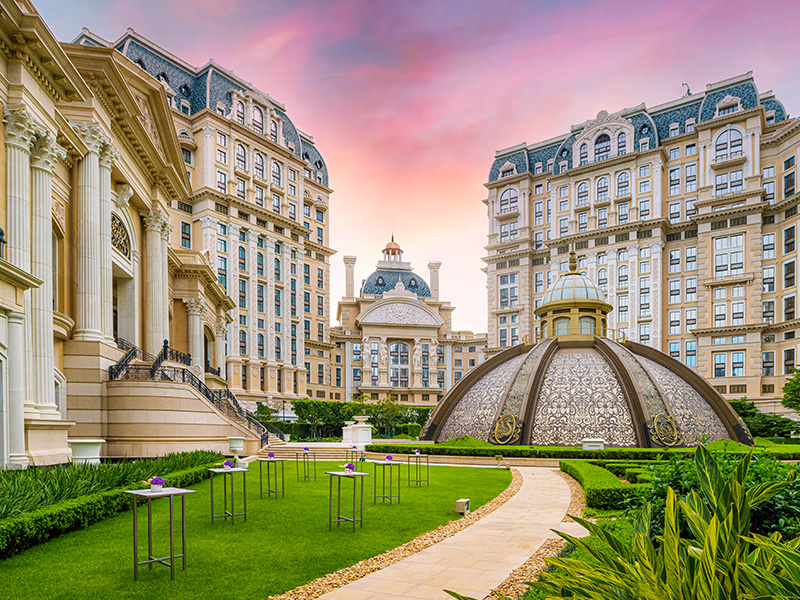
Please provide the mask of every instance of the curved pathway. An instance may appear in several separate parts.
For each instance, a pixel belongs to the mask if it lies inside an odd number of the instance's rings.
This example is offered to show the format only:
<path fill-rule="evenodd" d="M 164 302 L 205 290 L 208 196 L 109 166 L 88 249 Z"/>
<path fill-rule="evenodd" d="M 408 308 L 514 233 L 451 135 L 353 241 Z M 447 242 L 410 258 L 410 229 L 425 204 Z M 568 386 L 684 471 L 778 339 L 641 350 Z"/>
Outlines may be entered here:
<path fill-rule="evenodd" d="M 549 468 L 517 467 L 523 477 L 522 487 L 512 498 L 493 512 L 460 532 L 417 553 L 349 584 L 320 596 L 321 600 L 397 600 L 401 599 L 452 600 L 443 590 L 449 589 L 481 600 L 507 578 L 512 571 L 522 565 L 548 539 L 556 536 L 550 529 L 557 528 L 579 536 L 583 530 L 577 523 L 561 523 L 570 505 L 570 490 L 563 478 Z"/>

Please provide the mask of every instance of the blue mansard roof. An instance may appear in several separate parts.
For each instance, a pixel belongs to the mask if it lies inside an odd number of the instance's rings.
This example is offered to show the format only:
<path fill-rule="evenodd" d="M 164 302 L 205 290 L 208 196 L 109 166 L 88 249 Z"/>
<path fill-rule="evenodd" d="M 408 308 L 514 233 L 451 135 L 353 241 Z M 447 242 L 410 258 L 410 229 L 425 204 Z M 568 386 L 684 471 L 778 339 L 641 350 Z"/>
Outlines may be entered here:
<path fill-rule="evenodd" d="M 420 277 L 410 270 L 379 269 L 374 272 L 364 281 L 361 292 L 362 295 L 369 294 L 381 295 L 385 292 L 393 289 L 398 282 L 402 282 L 406 290 L 410 291 L 421 297 L 430 297 L 431 293 L 428 284 Z"/>
<path fill-rule="evenodd" d="M 635 130 L 634 148 L 639 148 L 639 143 L 642 139 L 649 138 L 649 147 L 654 148 L 662 144 L 669 136 L 670 125 L 678 123 L 680 135 L 686 132 L 686 122 L 692 118 L 698 123 L 714 118 L 717 104 L 727 96 L 731 96 L 741 98 L 742 110 L 752 109 L 762 104 L 766 110 L 775 112 L 775 123 L 788 119 L 788 114 L 783 104 L 768 93 L 760 100 L 755 83 L 749 73 L 745 76 L 713 85 L 701 94 L 689 95 L 682 98 L 680 102 L 672 102 L 673 106 L 656 107 L 652 112 L 638 107 L 634 110 L 624 111 L 621 115 L 631 122 Z M 541 162 L 546 169 L 547 160 L 554 159 L 553 174 L 559 174 L 559 163 L 565 160 L 572 166 L 572 147 L 576 138 L 582 131 L 574 131 L 569 135 L 565 135 L 563 142 L 526 150 L 525 146 L 509 148 L 509 154 L 496 156 L 490 169 L 489 182 L 497 181 L 501 177 L 500 170 L 509 161 L 517 167 L 517 173 L 532 172 L 535 164 Z"/>

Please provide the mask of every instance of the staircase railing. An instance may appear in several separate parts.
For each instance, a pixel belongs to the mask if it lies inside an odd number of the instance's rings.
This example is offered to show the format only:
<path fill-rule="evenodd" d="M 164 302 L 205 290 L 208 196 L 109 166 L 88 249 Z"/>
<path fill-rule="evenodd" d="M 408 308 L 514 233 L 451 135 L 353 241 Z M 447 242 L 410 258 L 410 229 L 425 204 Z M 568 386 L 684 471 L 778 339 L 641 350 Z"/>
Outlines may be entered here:
<path fill-rule="evenodd" d="M 219 368 L 213 368 L 211 365 L 210 361 L 207 361 L 205 367 L 205 372 L 214 375 L 218 377 L 221 377 L 221 369 Z"/>
<path fill-rule="evenodd" d="M 252 418 L 246 410 L 242 408 L 238 401 L 229 389 L 213 390 L 209 387 L 190 371 L 182 367 L 159 366 L 154 369 L 147 365 L 130 365 L 119 374 L 118 379 L 145 381 L 165 381 L 188 384 L 193 387 L 216 407 L 221 413 L 245 426 L 259 436 L 263 447 L 266 443 L 270 432 L 263 424 Z"/>
<path fill-rule="evenodd" d="M 138 357 L 144 360 L 153 361 L 154 357 L 128 341 L 121 338 L 115 338 L 115 342 L 118 348 L 126 351 L 125 355 L 114 365 L 109 366 L 109 380 L 113 380 L 119 378 L 120 374 L 127 368 L 130 363 Z"/>
<path fill-rule="evenodd" d="M 154 380 L 156 372 L 161 366 L 164 361 L 169 360 L 183 364 L 187 366 L 191 366 L 191 355 L 170 348 L 169 344 L 169 340 L 165 339 L 161 350 L 154 360 L 151 367 L 152 377 Z"/>

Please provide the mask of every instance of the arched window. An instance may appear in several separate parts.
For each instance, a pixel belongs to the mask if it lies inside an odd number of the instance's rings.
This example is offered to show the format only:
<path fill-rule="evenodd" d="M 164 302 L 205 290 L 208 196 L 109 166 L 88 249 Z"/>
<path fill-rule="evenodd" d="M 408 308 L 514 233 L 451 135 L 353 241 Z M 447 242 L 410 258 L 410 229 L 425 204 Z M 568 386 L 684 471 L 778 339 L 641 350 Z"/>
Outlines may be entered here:
<path fill-rule="evenodd" d="M 628 195 L 630 190 L 629 183 L 630 185 L 630 177 L 628 172 L 625 171 L 618 174 L 617 179 L 617 186 L 616 195 L 620 197 Z"/>
<path fill-rule="evenodd" d="M 245 271 L 247 270 L 246 257 L 246 251 L 244 246 L 239 246 L 238 252 L 239 264 L 239 270 Z"/>
<path fill-rule="evenodd" d="M 263 134 L 263 114 L 260 108 L 256 107 L 253 107 L 252 118 L 252 126 L 255 131 L 260 134 Z"/>
<path fill-rule="evenodd" d="M 271 119 L 270 124 L 270 136 L 271 140 L 275 143 L 278 143 L 278 133 L 277 122 Z"/>
<path fill-rule="evenodd" d="M 741 155 L 742 151 L 742 135 L 737 129 L 731 129 L 721 132 L 717 138 L 715 149 L 715 158 L 719 160 L 731 156 Z"/>
<path fill-rule="evenodd" d="M 499 212 L 504 213 L 510 211 L 516 210 L 518 206 L 518 191 L 514 188 L 508 188 L 501 193 L 499 205 Z"/>
<path fill-rule="evenodd" d="M 626 147 L 627 137 L 625 132 L 623 132 L 618 135 L 617 140 L 617 147 L 618 155 L 622 155 L 626 154 Z"/>
<path fill-rule="evenodd" d="M 237 101 L 236 106 L 236 120 L 241 124 L 245 124 L 245 104 L 241 101 Z"/>
<path fill-rule="evenodd" d="M 547 321 L 543 321 L 541 325 L 541 336 L 543 339 L 548 337 L 548 326 Z"/>
<path fill-rule="evenodd" d="M 584 165 L 588 164 L 588 145 L 584 142 L 580 147 L 579 155 L 580 159 L 579 165 Z"/>
<path fill-rule="evenodd" d="M 588 203 L 589 191 L 589 186 L 587 182 L 581 182 L 577 187 L 577 206 L 581 206 Z"/>
<path fill-rule="evenodd" d="M 262 276 L 264 275 L 264 255 L 262 252 L 258 252 L 257 255 L 257 275 Z"/>
<path fill-rule="evenodd" d="M 255 176 L 260 177 L 258 178 L 264 179 L 265 175 L 264 172 L 264 158 L 262 154 L 256 152 L 254 156 L 254 166 Z"/>
<path fill-rule="evenodd" d="M 596 138 L 594 148 L 594 160 L 597 161 L 609 158 L 611 147 L 610 137 L 604 133 Z"/>
<path fill-rule="evenodd" d="M 247 166 L 246 151 L 244 145 L 240 143 L 237 143 L 235 149 L 235 163 L 237 167 L 245 171 Z"/>
<path fill-rule="evenodd" d="M 282 179 L 281 166 L 276 162 L 272 162 L 272 181 L 273 185 L 281 186 Z"/>
<path fill-rule="evenodd" d="M 584 316 L 579 318 L 579 330 L 580 334 L 589 335 L 593 335 L 595 332 L 595 317 Z"/>
<path fill-rule="evenodd" d="M 608 271 L 606 267 L 598 269 L 597 276 L 598 287 L 604 291 L 607 291 L 608 287 Z"/>
<path fill-rule="evenodd" d="M 280 336 L 275 336 L 275 359 L 277 360 L 281 360 L 281 340 Z"/>
<path fill-rule="evenodd" d="M 241 356 L 247 354 L 247 331 L 240 329 L 239 334 L 239 352 Z"/>
<path fill-rule="evenodd" d="M 603 176 L 598 179 L 596 185 L 597 189 L 597 193 L 596 200 L 599 201 L 607 200 L 609 196 L 609 181 L 607 177 Z"/>
<path fill-rule="evenodd" d="M 629 270 L 627 265 L 619 265 L 618 270 L 617 285 L 621 287 L 625 284 L 627 284 Z"/>
<path fill-rule="evenodd" d="M 258 356 L 263 358 L 264 356 L 264 335 L 260 333 L 259 333 L 257 338 L 258 346 Z"/>
<path fill-rule="evenodd" d="M 402 342 L 394 342 L 389 345 L 389 367 L 390 385 L 393 387 L 409 387 L 409 359 L 410 349 L 409 344 Z"/>
<path fill-rule="evenodd" d="M 554 320 L 554 329 L 555 335 L 568 335 L 570 332 L 570 317 L 560 317 Z"/>

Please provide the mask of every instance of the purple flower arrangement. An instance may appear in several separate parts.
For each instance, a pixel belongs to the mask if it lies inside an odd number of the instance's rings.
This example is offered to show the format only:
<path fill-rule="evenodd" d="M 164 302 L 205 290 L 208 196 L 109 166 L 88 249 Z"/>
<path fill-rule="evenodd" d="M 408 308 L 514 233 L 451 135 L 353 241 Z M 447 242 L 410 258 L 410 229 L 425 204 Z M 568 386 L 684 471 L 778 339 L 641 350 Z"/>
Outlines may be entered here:
<path fill-rule="evenodd" d="M 269 453 L 268 451 L 268 458 L 274 458 L 275 456 L 274 452 L 270 451 Z"/>
<path fill-rule="evenodd" d="M 349 471 L 347 472 L 353 471 L 355 470 L 355 466 L 351 463 L 348 463 L 344 465 L 345 471 Z"/>
<path fill-rule="evenodd" d="M 415 452 L 418 456 L 421 452 L 420 449 L 416 449 Z"/>
<path fill-rule="evenodd" d="M 352 446 L 353 449 L 357 449 L 357 446 L 355 445 Z"/>
<path fill-rule="evenodd" d="M 307 452 L 309 451 L 309 448 L 308 447 L 304 447 L 304 451 Z"/>
<path fill-rule="evenodd" d="M 154 476 L 147 481 L 151 485 L 162 486 L 165 484 L 165 480 L 162 478 L 158 476 Z"/>
<path fill-rule="evenodd" d="M 390 455 L 387 455 L 386 457 L 386 461 L 392 461 L 393 459 L 394 458 Z"/>
<path fill-rule="evenodd" d="M 225 468 L 233 468 L 234 466 L 234 465 L 233 461 L 229 460 L 225 460 L 227 461 L 224 461 L 223 466 Z"/>

